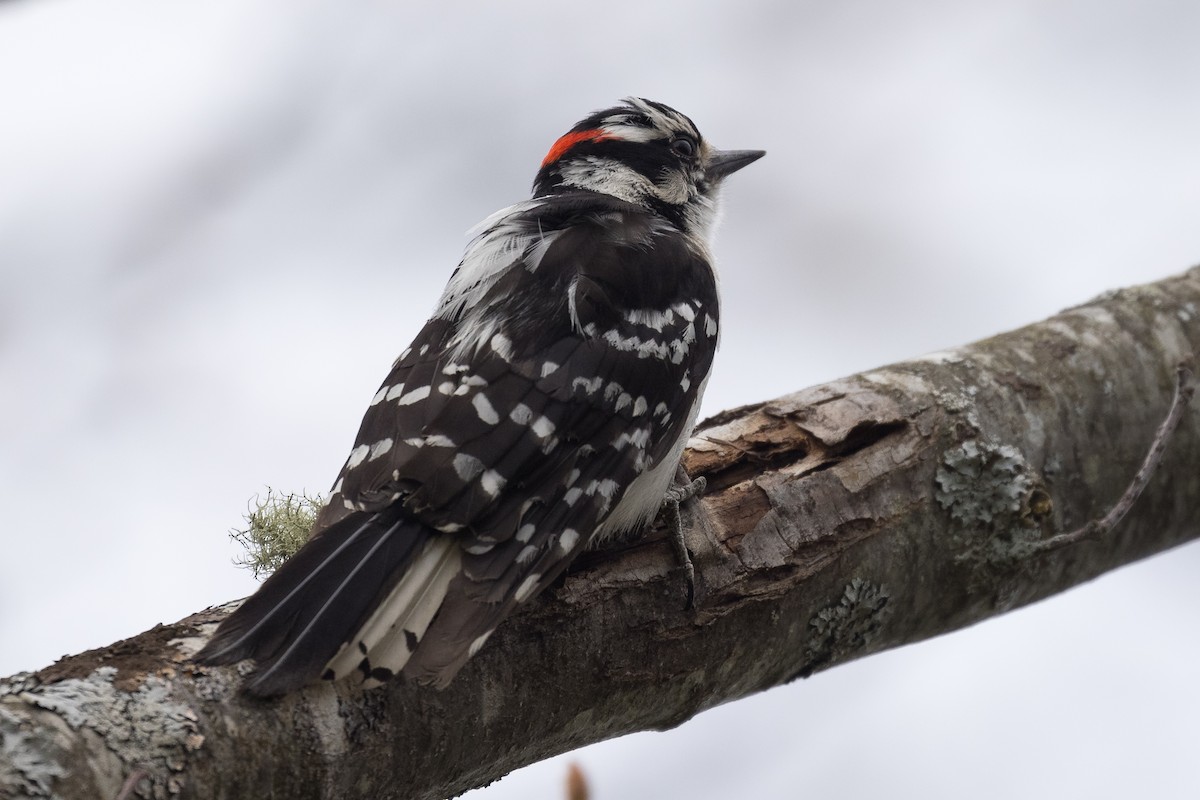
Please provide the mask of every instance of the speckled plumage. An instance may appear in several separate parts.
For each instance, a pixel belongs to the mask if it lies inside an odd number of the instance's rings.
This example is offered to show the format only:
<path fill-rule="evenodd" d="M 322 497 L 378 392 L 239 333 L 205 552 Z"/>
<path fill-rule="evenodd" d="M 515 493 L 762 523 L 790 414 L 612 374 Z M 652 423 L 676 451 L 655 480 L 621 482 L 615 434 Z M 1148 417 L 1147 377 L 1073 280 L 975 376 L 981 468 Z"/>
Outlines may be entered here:
<path fill-rule="evenodd" d="M 688 118 L 660 104 L 634 99 L 589 117 L 556 143 L 535 180 L 535 198 L 503 210 L 484 222 L 429 321 L 395 363 L 367 410 L 359 434 L 308 543 L 228 619 L 198 658 L 222 664 L 249 657 L 260 663 L 246 688 L 262 696 L 286 692 L 318 679 L 359 675 L 371 684 L 401 673 L 418 681 L 445 685 L 507 615 L 553 582 L 581 550 L 607 535 L 645 524 L 659 508 L 695 419 L 717 344 L 719 321 L 717 284 L 706 242 L 715 209 L 715 187 L 724 176 L 762 155 L 758 151 L 722 154 L 705 143 Z"/>

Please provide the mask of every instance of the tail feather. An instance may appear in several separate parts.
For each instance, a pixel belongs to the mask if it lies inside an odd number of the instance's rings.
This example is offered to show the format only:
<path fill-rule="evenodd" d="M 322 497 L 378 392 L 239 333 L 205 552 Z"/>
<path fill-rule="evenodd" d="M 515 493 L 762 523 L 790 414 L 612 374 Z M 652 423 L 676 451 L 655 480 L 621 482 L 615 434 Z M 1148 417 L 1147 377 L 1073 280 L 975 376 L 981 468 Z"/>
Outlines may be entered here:
<path fill-rule="evenodd" d="M 221 624 L 213 638 L 195 657 L 202 664 L 231 664 L 252 657 L 259 667 L 243 686 L 247 693 L 265 698 L 287 693 L 322 679 L 339 679 L 356 674 L 369 689 L 401 673 L 408 679 L 444 688 L 469 658 L 481 648 L 500 621 L 518 605 L 552 582 L 566 564 L 548 551 L 529 566 L 521 584 L 494 600 L 494 582 L 464 571 L 467 556 L 458 537 L 440 533 L 411 518 L 401 507 L 395 507 L 373 514 L 353 513 L 311 539 Z M 510 583 L 521 574 L 501 576 Z"/>
<path fill-rule="evenodd" d="M 522 603 L 537 595 L 556 580 L 566 568 L 572 557 L 585 547 L 586 542 L 580 539 L 564 559 L 561 549 L 556 547 L 545 550 L 522 568 L 518 568 L 518 561 L 513 558 L 513 569 L 496 578 L 481 580 L 475 576 L 484 572 L 471 564 L 486 556 L 464 556 L 461 572 L 447 591 L 418 651 L 407 662 L 403 670 L 406 678 L 444 689 L 468 660 L 480 650 L 499 624 Z M 497 595 L 496 585 L 508 581 L 502 594 Z"/>
<path fill-rule="evenodd" d="M 223 622 L 214 636 L 197 655 L 196 660 L 208 664 L 228 664 L 248 658 L 261 659 L 278 649 L 292 623 L 298 605 L 299 593 L 341 557 L 378 518 L 377 513 L 363 523 L 348 536 L 321 537 L 307 542 L 304 548 L 280 567 L 255 594 L 250 596 Z M 275 622 L 274 635 L 269 635 L 271 622 Z"/>
<path fill-rule="evenodd" d="M 419 683 L 445 688 L 470 657 L 478 651 L 500 622 L 516 605 L 514 600 L 503 603 L 493 603 L 470 598 L 461 583 L 455 590 L 448 593 L 420 648 L 405 664 L 404 676 Z"/>
<path fill-rule="evenodd" d="M 456 542 L 446 536 L 436 536 L 429 539 L 408 570 L 371 614 L 366 621 L 328 664 L 327 669 L 335 679 L 343 678 L 358 669 L 369 688 L 391 678 L 401 670 L 416 648 L 442 604 L 450 581 L 461 569 L 461 550 Z"/>
<path fill-rule="evenodd" d="M 260 589 L 223 622 L 211 641 L 197 654 L 196 661 L 209 664 L 230 664 L 246 658 L 256 659 L 259 669 L 244 688 L 258 696 L 273 696 L 291 691 L 319 679 L 330 660 L 363 623 L 383 596 L 387 596 L 431 535 L 427 528 L 407 518 L 396 508 L 366 517 L 355 513 L 312 539 L 266 581 Z"/>

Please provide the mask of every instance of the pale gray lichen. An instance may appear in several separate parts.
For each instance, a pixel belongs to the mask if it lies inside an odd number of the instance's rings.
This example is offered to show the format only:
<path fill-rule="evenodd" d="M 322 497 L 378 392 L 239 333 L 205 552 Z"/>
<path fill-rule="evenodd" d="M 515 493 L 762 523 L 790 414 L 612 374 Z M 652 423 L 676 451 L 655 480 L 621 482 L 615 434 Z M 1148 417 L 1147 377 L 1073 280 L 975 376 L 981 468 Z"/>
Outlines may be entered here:
<path fill-rule="evenodd" d="M 56 750 L 45 741 L 47 735 L 45 731 L 29 724 L 18 715 L 0 707 L 0 797 L 52 797 L 55 780 L 65 776 L 66 770 L 49 755 Z"/>
<path fill-rule="evenodd" d="M 145 769 L 147 776 L 137 787 L 138 796 L 162 800 L 180 791 L 181 785 L 174 773 L 183 772 L 187 755 L 203 746 L 204 737 L 200 734 L 195 711 L 172 698 L 168 682 L 154 676 L 147 676 L 134 691 L 126 691 L 112 685 L 117 672 L 114 667 L 100 667 L 85 679 L 67 679 L 23 694 L 22 699 L 57 715 L 73 729 L 87 729 L 101 738 L 107 749 L 120 763 L 128 773 L 139 767 Z"/>
<path fill-rule="evenodd" d="M 861 651 L 871 643 L 890 618 L 889 593 L 885 587 L 855 577 L 844 589 L 839 599 L 816 613 L 809 622 L 809 637 L 805 649 L 804 666 L 799 675 L 806 676 L 825 665 Z"/>
<path fill-rule="evenodd" d="M 967 386 L 958 391 L 938 390 L 934 392 L 934 396 L 943 409 L 954 414 L 962 414 L 969 426 L 976 431 L 980 430 L 980 425 L 977 413 L 976 398 L 978 391 L 978 386 Z"/>
<path fill-rule="evenodd" d="M 934 495 L 940 505 L 949 512 L 952 518 L 966 526 L 981 524 L 990 525 L 999 519 L 1017 514 L 1034 484 L 1030 469 L 1021 451 L 1009 445 L 1000 445 L 971 438 L 944 453 L 935 478 L 938 488 Z"/>
<path fill-rule="evenodd" d="M 952 413 L 957 413 L 971 408 L 973 404 L 973 400 L 965 394 L 941 390 L 934 391 L 934 396 L 942 407 Z"/>
<path fill-rule="evenodd" d="M 7 677 L 0 678 L 0 698 L 11 695 L 16 696 L 39 685 L 39 682 L 33 673 L 29 672 L 19 672 Z"/>

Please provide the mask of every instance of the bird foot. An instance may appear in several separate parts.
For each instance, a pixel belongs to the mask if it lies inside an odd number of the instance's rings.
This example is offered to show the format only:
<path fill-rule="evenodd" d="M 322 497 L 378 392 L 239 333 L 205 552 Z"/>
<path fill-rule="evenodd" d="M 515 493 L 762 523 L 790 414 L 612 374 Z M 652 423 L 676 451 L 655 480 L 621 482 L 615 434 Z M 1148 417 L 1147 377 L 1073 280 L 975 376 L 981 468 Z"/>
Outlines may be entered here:
<path fill-rule="evenodd" d="M 687 609 L 693 608 L 695 593 L 695 570 L 684 537 L 680 511 L 681 505 L 693 500 L 703 494 L 707 483 L 703 476 L 692 480 L 681 466 L 677 471 L 674 484 L 668 489 L 658 515 L 664 522 L 677 559 L 684 572 L 687 585 Z"/>

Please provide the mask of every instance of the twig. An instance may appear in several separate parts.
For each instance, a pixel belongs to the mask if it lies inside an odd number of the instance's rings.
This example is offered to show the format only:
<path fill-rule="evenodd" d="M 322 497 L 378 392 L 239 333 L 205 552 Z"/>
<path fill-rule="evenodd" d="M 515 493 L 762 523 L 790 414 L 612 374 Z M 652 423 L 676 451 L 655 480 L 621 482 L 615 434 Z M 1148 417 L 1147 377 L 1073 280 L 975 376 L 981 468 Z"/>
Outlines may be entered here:
<path fill-rule="evenodd" d="M 1194 393 L 1192 359 L 1190 355 L 1177 365 L 1175 393 L 1167 415 L 1157 430 L 1149 451 L 1142 465 L 1121 497 L 1105 516 L 1098 520 L 1092 520 L 1082 527 L 1070 532 L 1059 534 L 1037 543 L 1034 547 L 1034 553 L 1050 551 L 1096 536 L 1106 533 L 1115 527 L 1130 509 L 1142 493 L 1159 464 L 1166 447 Z"/>
<path fill-rule="evenodd" d="M 144 769 L 138 768 L 128 775 L 121 788 L 115 800 L 127 800 L 131 795 L 137 784 L 143 779 L 149 776 L 148 772 Z"/>

